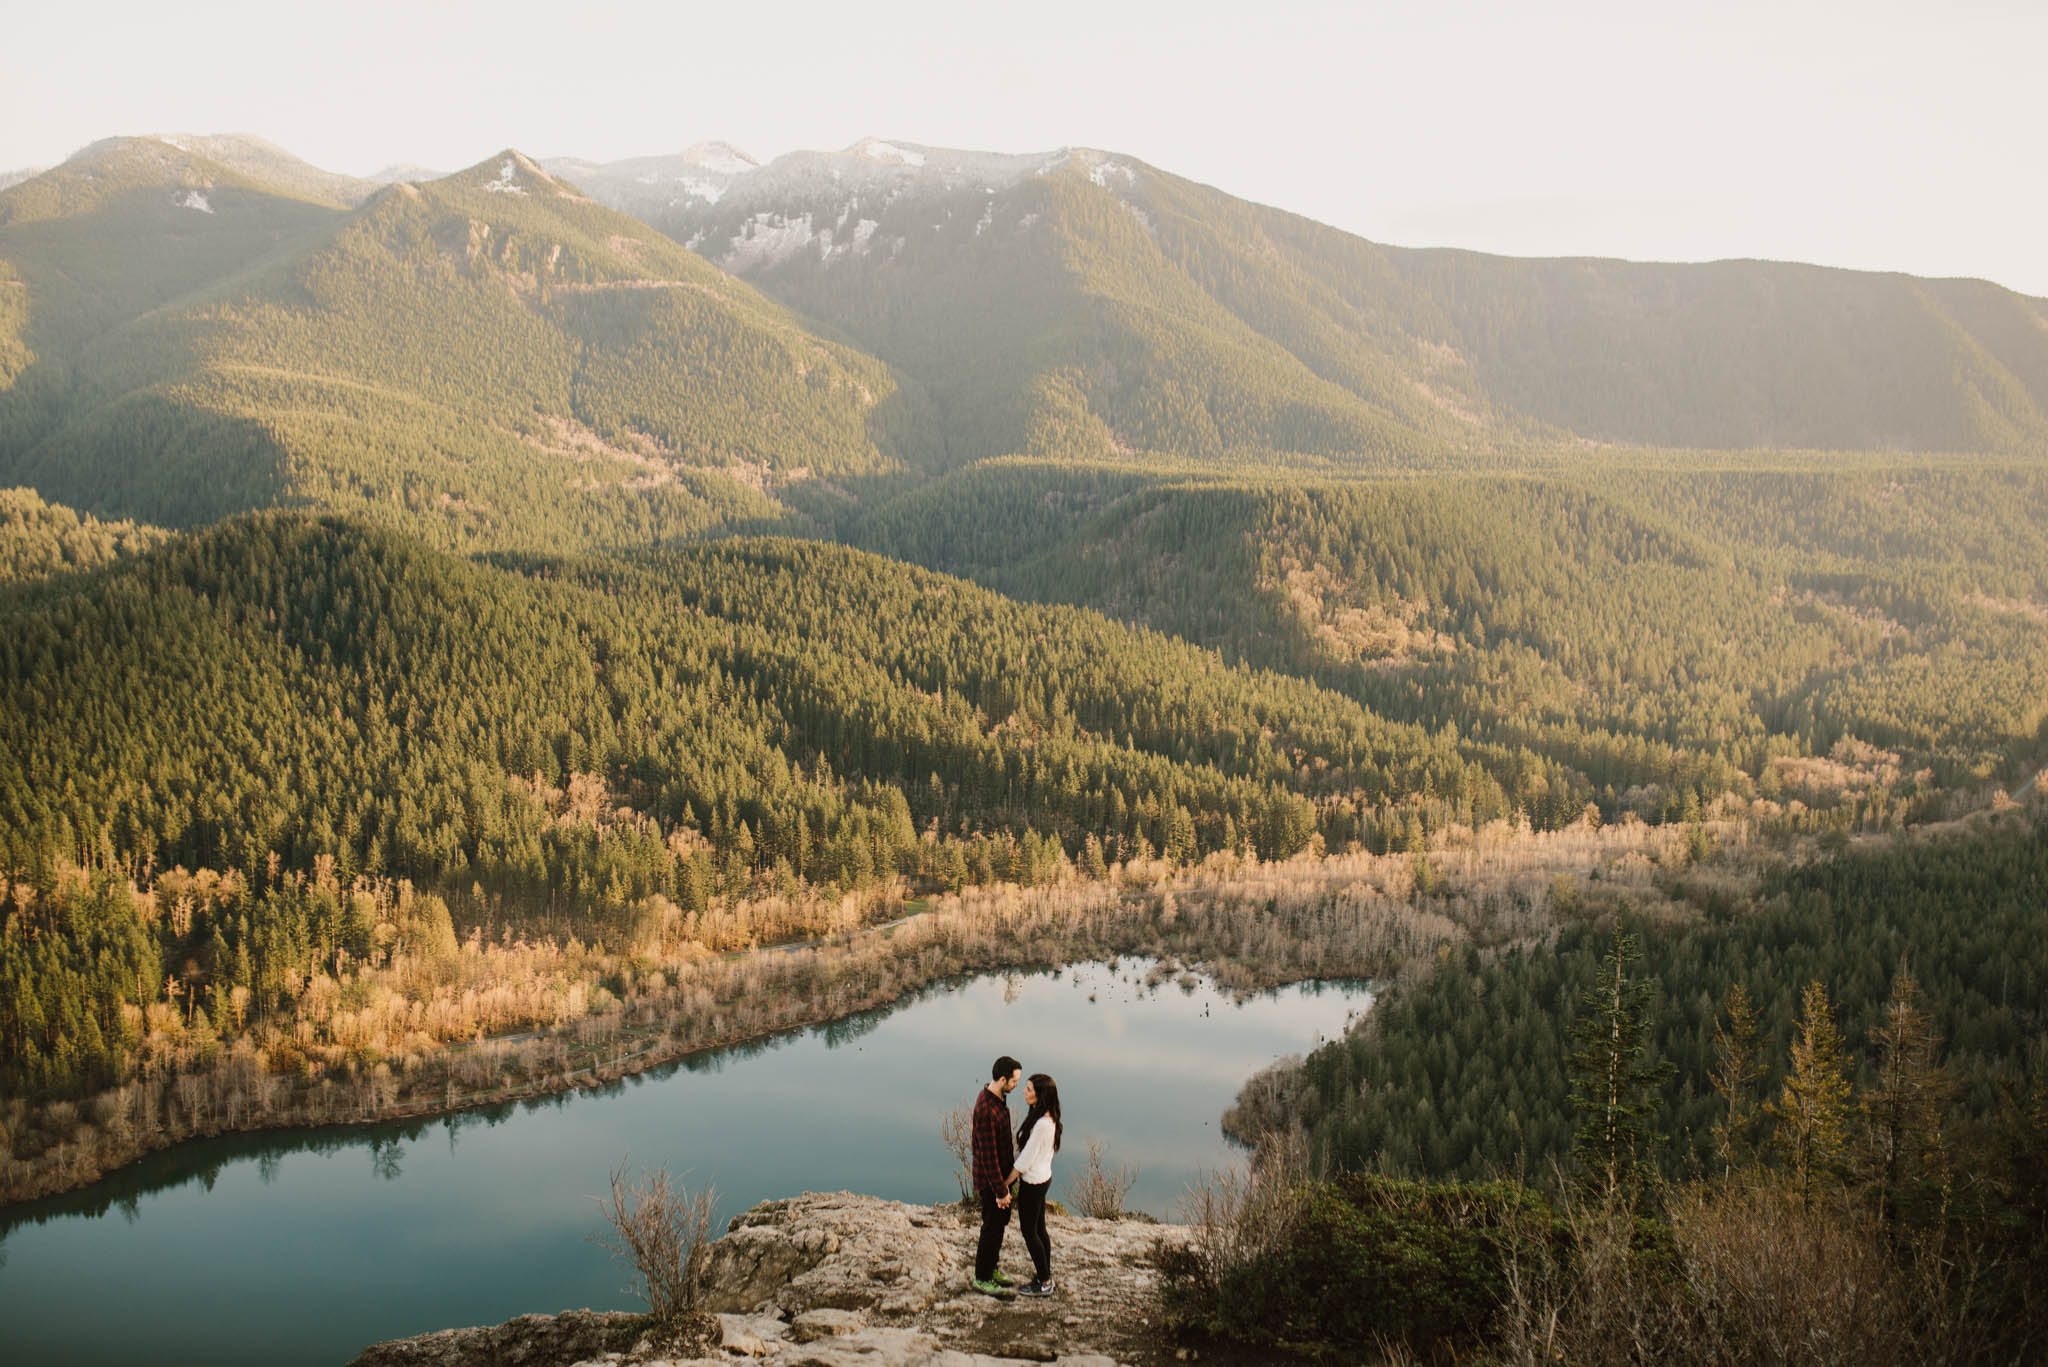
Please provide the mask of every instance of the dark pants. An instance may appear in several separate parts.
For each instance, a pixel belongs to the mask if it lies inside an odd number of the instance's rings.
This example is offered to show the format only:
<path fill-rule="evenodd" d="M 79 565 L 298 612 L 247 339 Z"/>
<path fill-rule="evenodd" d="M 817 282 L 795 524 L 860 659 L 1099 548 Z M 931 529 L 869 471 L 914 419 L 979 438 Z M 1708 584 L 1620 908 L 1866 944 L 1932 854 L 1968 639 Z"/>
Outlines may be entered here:
<path fill-rule="evenodd" d="M 1020 1181 L 1016 1201 L 1019 1227 L 1030 1254 L 1037 1279 L 1043 1283 L 1051 1278 L 1050 1244 L 1046 1228 L 1046 1204 L 1050 1183 L 1036 1184 Z"/>
<path fill-rule="evenodd" d="M 1009 1207 L 997 1207 L 998 1194 L 983 1189 L 980 1193 L 982 1222 L 975 1264 L 975 1279 L 982 1282 L 990 1279 L 996 1269 L 1001 1246 L 1011 1214 Z"/>

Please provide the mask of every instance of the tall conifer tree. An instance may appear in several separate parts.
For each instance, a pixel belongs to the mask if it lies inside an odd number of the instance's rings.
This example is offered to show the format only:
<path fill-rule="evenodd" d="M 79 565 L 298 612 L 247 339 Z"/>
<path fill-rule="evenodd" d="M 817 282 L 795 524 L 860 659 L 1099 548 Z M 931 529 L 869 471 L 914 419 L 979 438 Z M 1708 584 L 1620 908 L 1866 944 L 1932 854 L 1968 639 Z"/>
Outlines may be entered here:
<path fill-rule="evenodd" d="M 1842 1042 L 1824 985 L 1816 980 L 1804 988 L 1800 1017 L 1791 1050 L 1791 1062 L 1779 1099 L 1766 1107 L 1780 1123 L 1776 1141 L 1792 1168 L 1801 1199 L 1810 1201 L 1817 1184 L 1839 1174 L 1846 1147 L 1850 1088 L 1844 1069 Z"/>
<path fill-rule="evenodd" d="M 1653 1142 L 1652 1124 L 1661 1085 L 1673 1074 L 1670 1062 L 1649 1063 L 1651 984 L 1645 979 L 1630 976 L 1629 969 L 1642 955 L 1637 937 L 1618 924 L 1598 979 L 1581 997 L 1581 1011 L 1571 1028 L 1572 1107 L 1580 1118 L 1573 1144 L 1585 1183 L 1604 1200 L 1624 1198 L 1637 1182 L 1643 1150 Z"/>

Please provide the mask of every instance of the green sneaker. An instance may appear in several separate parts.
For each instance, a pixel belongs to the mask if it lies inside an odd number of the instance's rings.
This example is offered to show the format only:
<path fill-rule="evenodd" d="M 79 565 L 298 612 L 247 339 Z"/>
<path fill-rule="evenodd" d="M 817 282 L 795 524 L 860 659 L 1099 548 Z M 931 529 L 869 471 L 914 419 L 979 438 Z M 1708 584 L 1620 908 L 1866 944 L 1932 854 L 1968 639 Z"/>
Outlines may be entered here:
<path fill-rule="evenodd" d="M 1006 1285 L 993 1279 L 986 1280 L 974 1279 L 970 1284 L 977 1292 L 1001 1299 L 1013 1299 L 1016 1293 Z"/>
<path fill-rule="evenodd" d="M 993 1273 L 990 1279 L 1002 1287 L 1012 1287 L 1016 1285 L 1015 1279 L 998 1267 Z"/>

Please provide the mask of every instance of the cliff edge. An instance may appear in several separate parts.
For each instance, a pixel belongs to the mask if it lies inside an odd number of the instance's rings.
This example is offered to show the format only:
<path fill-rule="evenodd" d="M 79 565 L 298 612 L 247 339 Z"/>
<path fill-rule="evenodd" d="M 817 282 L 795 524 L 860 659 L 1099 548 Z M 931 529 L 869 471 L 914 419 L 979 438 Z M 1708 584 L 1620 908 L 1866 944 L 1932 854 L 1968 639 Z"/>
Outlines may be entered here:
<path fill-rule="evenodd" d="M 1155 1330 L 1153 1254 L 1160 1244 L 1186 1241 L 1184 1227 L 1053 1215 L 1048 1220 L 1058 1292 L 1046 1299 L 995 1300 L 967 1288 L 978 1221 L 956 1206 L 920 1207 L 845 1192 L 768 1201 L 736 1218 L 710 1249 L 701 1304 L 716 1317 L 698 1340 L 681 1346 L 649 1335 L 645 1317 L 621 1312 L 569 1311 L 557 1316 L 525 1316 L 498 1326 L 447 1331 L 374 1345 L 351 1367 L 481 1367 L 485 1363 L 548 1367 L 638 1364 L 645 1367 L 734 1367 L 1016 1367 L 1031 1362 L 1075 1367 L 1148 1367 L 1174 1357 Z M 1002 1264 L 1021 1284 L 1030 1274 L 1027 1254 L 1012 1227 Z"/>

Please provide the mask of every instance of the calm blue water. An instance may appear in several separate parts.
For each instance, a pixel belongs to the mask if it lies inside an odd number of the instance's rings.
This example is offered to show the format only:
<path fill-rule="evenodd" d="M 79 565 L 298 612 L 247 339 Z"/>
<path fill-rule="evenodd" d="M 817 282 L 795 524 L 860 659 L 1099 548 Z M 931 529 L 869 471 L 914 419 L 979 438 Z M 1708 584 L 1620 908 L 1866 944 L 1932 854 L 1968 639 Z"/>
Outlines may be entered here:
<path fill-rule="evenodd" d="M 938 1135 L 941 1113 L 972 1098 L 998 1052 L 1058 1080 L 1069 1134 L 1053 1180 L 1056 1200 L 1091 1135 L 1141 1172 L 1129 1205 L 1166 1218 L 1195 1174 L 1235 1160 L 1217 1122 L 1243 1080 L 1262 1065 L 1336 1035 L 1371 1000 L 1364 985 L 1302 985 L 1237 1003 L 1207 986 L 1144 988 L 1142 962 L 997 976 L 935 988 L 884 1011 L 675 1064 L 608 1088 L 413 1124 L 239 1136 L 161 1153 L 88 1190 L 0 1214 L 0 1362 L 340 1364 L 376 1340 L 572 1307 L 637 1308 L 628 1272 L 591 1241 L 603 1228 L 595 1200 L 623 1158 L 717 1186 L 723 1220 L 761 1200 L 811 1190 L 855 1190 L 916 1203 L 956 1197 L 953 1161 Z"/>

